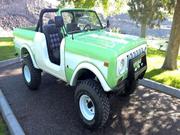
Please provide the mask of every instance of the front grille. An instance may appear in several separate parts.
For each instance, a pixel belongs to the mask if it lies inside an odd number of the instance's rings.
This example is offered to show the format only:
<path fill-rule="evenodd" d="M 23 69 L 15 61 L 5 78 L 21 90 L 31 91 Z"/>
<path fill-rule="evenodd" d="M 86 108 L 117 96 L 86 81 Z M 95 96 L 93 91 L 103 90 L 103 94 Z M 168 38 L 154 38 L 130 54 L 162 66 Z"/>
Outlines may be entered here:
<path fill-rule="evenodd" d="M 141 46 L 141 47 L 136 48 L 130 51 L 127 55 L 128 60 L 132 59 L 140 55 L 141 54 L 146 52 L 146 47 L 145 46 Z"/>

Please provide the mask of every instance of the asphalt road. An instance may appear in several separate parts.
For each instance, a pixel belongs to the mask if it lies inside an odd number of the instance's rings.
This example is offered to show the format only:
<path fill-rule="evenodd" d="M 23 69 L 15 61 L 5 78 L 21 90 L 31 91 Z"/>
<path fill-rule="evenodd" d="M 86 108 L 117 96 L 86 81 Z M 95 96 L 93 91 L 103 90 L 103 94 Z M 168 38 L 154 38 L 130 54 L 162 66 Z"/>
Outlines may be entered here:
<path fill-rule="evenodd" d="M 161 93 L 155 91 L 150 89 L 139 86 L 135 93 L 129 98 L 122 98 L 115 96 L 110 98 L 112 109 L 110 118 L 105 128 L 97 131 L 91 131 L 84 128 L 79 121 L 79 118 L 76 109 L 74 105 L 73 98 L 74 88 L 67 86 L 62 82 L 51 76 L 44 73 L 42 80 L 42 84 L 38 91 L 29 91 L 25 85 L 22 78 L 20 64 L 17 64 L 0 69 L 0 87 L 3 91 L 13 110 L 18 120 L 22 126 L 24 130 L 27 135 L 136 135 L 140 134 L 147 135 L 154 135 L 158 134 L 163 135 L 176 135 L 180 134 L 180 99 L 174 98 L 168 95 Z"/>

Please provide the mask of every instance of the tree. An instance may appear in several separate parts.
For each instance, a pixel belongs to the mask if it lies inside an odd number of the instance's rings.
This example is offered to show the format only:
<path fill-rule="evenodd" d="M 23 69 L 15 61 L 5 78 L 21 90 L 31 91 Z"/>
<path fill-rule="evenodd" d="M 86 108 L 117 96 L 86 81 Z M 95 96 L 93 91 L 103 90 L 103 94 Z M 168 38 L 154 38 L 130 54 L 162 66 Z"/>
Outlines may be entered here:
<path fill-rule="evenodd" d="M 99 1 L 101 1 L 101 2 L 106 8 L 106 2 L 107 4 L 108 0 L 65 0 L 61 1 L 63 0 L 58 0 L 60 1 L 60 5 L 63 6 L 66 4 L 64 3 L 69 3 L 67 4 L 73 3 L 74 7 L 77 8 L 94 8 L 92 7 L 96 6 L 97 3 L 99 3 Z"/>
<path fill-rule="evenodd" d="M 172 27 L 168 46 L 164 63 L 162 67 L 164 69 L 172 70 L 177 69 L 177 59 L 180 46 L 180 0 L 130 0 L 128 4 L 130 7 L 129 14 L 132 19 L 141 24 L 141 37 L 145 37 L 146 33 L 146 27 L 148 26 L 153 27 L 151 26 L 159 25 L 160 23 L 165 17 L 164 11 L 168 11 L 170 13 L 174 10 L 174 13 Z"/>
<path fill-rule="evenodd" d="M 131 18 L 136 21 L 136 23 L 140 24 L 141 26 L 141 37 L 146 37 L 146 34 L 147 26 L 151 27 L 158 26 L 159 26 L 160 22 L 161 22 L 165 19 L 165 15 L 162 9 L 164 6 L 162 1 L 160 0 L 130 0 L 128 3 L 128 4 L 130 8 L 128 12 Z"/>
<path fill-rule="evenodd" d="M 90 9 L 95 7 L 102 8 L 104 13 L 102 13 L 106 16 L 114 14 L 120 13 L 120 10 L 123 4 L 128 2 L 121 0 L 59 0 L 60 2 L 59 6 L 62 7 L 67 6 L 65 5 L 70 5 L 70 4 L 74 5 L 75 8 L 88 8 Z"/>
<path fill-rule="evenodd" d="M 177 69 L 177 59 L 180 46 L 180 0 L 177 0 L 177 2 L 173 1 L 170 2 L 176 3 L 173 19 L 172 27 L 170 36 L 169 41 L 169 42 L 166 54 L 165 60 L 162 68 L 172 70 Z"/>

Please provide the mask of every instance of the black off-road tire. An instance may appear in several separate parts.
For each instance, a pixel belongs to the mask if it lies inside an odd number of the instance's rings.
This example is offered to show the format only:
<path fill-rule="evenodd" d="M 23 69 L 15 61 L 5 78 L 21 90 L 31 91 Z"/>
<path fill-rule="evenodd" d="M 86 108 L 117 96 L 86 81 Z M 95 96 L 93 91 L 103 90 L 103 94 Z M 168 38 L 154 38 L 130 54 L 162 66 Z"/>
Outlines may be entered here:
<path fill-rule="evenodd" d="M 110 107 L 109 100 L 106 93 L 103 90 L 99 83 L 94 80 L 84 80 L 79 83 L 76 89 L 74 97 L 76 106 L 78 110 L 78 112 L 80 116 L 80 118 L 83 123 L 87 128 L 95 130 L 95 129 L 102 128 L 104 126 L 108 119 L 110 111 Z M 87 120 L 83 115 L 81 112 L 79 103 L 80 97 L 83 95 L 88 95 L 92 100 L 94 104 L 95 108 L 95 115 L 93 119 L 91 120 Z"/>
<path fill-rule="evenodd" d="M 124 89 L 123 93 L 120 94 L 120 96 L 125 97 L 127 97 L 134 93 L 137 87 L 138 81 L 139 80 L 135 80 L 131 82 L 127 82 L 125 90 Z"/>
<path fill-rule="evenodd" d="M 22 68 L 22 72 L 25 83 L 28 87 L 30 90 L 38 90 L 39 87 L 41 83 L 41 70 L 37 69 L 34 67 L 30 56 L 29 55 L 23 58 Z M 26 80 L 24 73 L 24 68 L 26 65 L 29 69 L 31 78 L 29 82 Z"/>

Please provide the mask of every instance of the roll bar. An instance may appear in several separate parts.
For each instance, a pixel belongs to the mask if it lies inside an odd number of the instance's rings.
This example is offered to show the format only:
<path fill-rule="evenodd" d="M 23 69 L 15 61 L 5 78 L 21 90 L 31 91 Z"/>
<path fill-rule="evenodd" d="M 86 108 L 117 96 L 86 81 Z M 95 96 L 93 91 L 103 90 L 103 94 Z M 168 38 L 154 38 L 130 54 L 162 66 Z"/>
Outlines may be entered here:
<path fill-rule="evenodd" d="M 36 31 L 38 32 L 38 31 L 42 32 L 43 21 L 43 17 L 45 13 L 56 12 L 58 12 L 59 9 L 52 9 L 54 8 L 50 9 L 44 8 L 46 9 L 43 9 L 41 10 L 39 18 L 38 23 L 36 27 Z"/>

